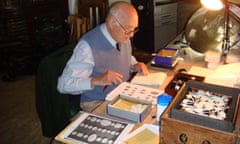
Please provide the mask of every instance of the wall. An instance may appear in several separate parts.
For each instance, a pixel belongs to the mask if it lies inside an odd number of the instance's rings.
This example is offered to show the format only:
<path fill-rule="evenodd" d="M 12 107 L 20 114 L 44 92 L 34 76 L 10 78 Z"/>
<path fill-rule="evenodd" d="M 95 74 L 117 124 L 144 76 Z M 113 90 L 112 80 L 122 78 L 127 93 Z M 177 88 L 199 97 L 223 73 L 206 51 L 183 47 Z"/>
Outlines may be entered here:
<path fill-rule="evenodd" d="M 179 4 L 178 7 L 178 20 L 177 33 L 178 33 L 182 32 L 185 27 L 186 23 L 187 25 L 188 20 L 191 16 L 197 9 L 201 7 L 201 6 L 198 0 L 177 0 Z M 113 2 L 120 1 L 126 1 L 131 2 L 131 0 L 109 0 L 109 4 L 110 6 Z"/>
<path fill-rule="evenodd" d="M 110 6 L 113 2 L 120 1 L 125 1 L 130 2 L 130 0 L 109 0 L 109 4 Z"/>
<path fill-rule="evenodd" d="M 188 21 L 194 13 L 199 7 L 200 9 L 201 5 L 199 3 L 187 1 L 179 1 L 178 4 L 178 20 L 177 33 L 181 33 L 185 28 L 186 24 L 187 26 Z"/>

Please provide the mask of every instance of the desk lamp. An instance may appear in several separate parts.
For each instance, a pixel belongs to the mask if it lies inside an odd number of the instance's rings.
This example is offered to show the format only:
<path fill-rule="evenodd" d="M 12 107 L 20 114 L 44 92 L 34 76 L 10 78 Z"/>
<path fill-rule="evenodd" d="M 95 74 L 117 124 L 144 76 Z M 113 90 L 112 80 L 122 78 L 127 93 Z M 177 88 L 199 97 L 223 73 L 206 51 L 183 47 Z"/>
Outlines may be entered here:
<path fill-rule="evenodd" d="M 201 3 L 207 8 L 213 10 L 219 10 L 223 8 L 225 5 L 224 18 L 224 33 L 222 41 L 222 59 L 225 64 L 227 54 L 229 53 L 230 49 L 230 44 L 229 27 L 229 5 L 227 0 L 201 0 Z"/>

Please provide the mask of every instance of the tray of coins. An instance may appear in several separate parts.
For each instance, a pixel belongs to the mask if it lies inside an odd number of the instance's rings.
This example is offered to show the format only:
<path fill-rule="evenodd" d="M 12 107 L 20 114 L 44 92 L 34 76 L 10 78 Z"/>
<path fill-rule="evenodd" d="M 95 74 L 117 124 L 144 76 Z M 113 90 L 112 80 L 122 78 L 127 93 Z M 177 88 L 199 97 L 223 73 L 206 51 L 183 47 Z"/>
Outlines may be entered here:
<path fill-rule="evenodd" d="M 170 112 L 170 117 L 173 118 L 189 122 L 216 129 L 226 131 L 233 131 L 238 109 L 239 101 L 239 96 L 240 90 L 238 89 L 214 85 L 196 81 L 187 81 L 177 95 L 177 99 L 175 102 L 173 107 Z"/>
<path fill-rule="evenodd" d="M 66 143 L 71 143 L 92 144 L 114 144 L 119 143 L 122 138 L 126 136 L 131 129 L 132 129 L 134 125 L 132 124 L 119 121 L 100 116 L 84 112 L 81 112 L 80 116 L 63 130 L 60 134 L 57 135 L 55 139 L 61 142 Z"/>

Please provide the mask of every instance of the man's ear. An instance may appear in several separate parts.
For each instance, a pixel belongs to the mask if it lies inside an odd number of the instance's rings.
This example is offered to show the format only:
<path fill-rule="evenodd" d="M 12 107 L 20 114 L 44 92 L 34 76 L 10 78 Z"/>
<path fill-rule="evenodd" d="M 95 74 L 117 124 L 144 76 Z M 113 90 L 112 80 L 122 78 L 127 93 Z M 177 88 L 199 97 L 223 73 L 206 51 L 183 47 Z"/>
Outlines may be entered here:
<path fill-rule="evenodd" d="M 107 22 L 110 28 L 113 29 L 115 28 L 113 27 L 117 24 L 116 23 L 113 17 L 111 16 L 109 16 L 107 20 Z"/>

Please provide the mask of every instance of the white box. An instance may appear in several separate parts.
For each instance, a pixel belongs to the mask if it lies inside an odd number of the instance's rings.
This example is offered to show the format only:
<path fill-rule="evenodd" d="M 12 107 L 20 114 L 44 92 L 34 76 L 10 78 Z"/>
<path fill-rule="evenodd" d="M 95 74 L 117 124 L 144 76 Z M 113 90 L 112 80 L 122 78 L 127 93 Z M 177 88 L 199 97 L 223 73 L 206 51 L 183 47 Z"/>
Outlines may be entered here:
<path fill-rule="evenodd" d="M 122 96 L 120 95 L 110 103 L 107 106 L 107 112 L 108 114 L 128 120 L 136 122 L 142 122 L 145 118 L 150 112 L 152 107 L 151 102 L 135 98 L 126 96 Z"/>

